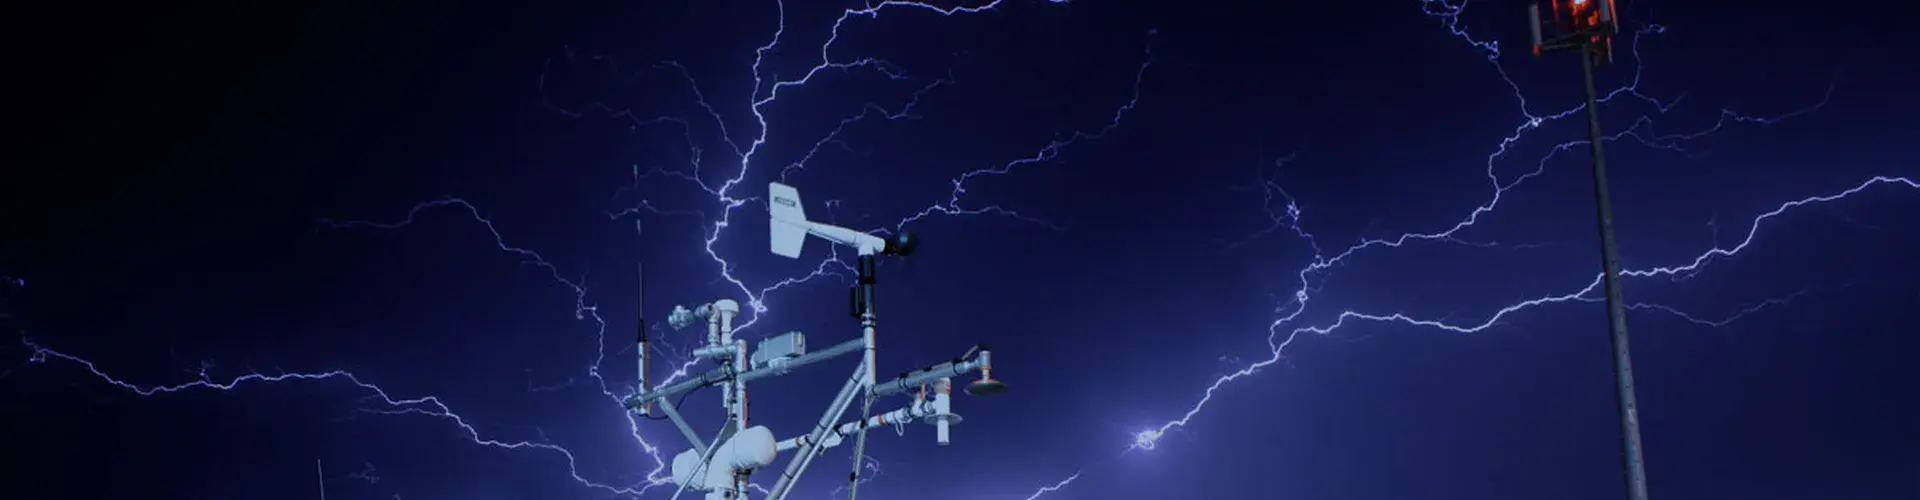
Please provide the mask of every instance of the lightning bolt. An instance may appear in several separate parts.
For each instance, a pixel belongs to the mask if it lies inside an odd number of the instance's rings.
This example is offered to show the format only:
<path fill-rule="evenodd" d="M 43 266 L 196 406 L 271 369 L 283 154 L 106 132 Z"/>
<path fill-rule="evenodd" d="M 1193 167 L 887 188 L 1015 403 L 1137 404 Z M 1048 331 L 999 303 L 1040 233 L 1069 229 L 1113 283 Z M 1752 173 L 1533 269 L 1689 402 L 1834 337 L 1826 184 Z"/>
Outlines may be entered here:
<path fill-rule="evenodd" d="M 997 0 L 977 6 L 940 7 L 913 1 L 887 1 L 842 11 L 833 23 L 827 40 L 819 49 L 820 59 L 797 79 L 767 81 L 760 69 L 768 53 L 776 51 L 786 30 L 784 3 L 780 5 L 780 23 L 770 41 L 756 49 L 752 65 L 754 80 L 750 110 L 759 131 L 743 146 L 728 133 L 726 122 L 707 101 L 697 82 L 681 64 L 670 62 L 657 66 L 677 72 L 690 87 L 698 105 L 708 112 L 740 164 L 734 175 L 716 183 L 700 177 L 701 151 L 688 140 L 693 160 L 687 170 L 652 169 L 643 173 L 635 169 L 634 186 L 651 177 L 669 177 L 689 182 L 714 200 L 719 216 L 706 228 L 703 249 L 716 266 L 719 275 L 746 296 L 749 315 L 737 328 L 747 332 L 767 311 L 766 298 L 777 291 L 852 269 L 835 249 L 803 276 L 782 279 L 760 288 L 751 287 L 733 273 L 737 266 L 726 259 L 716 247 L 725 234 L 735 210 L 751 204 L 756 198 L 735 196 L 731 191 L 753 174 L 753 158 L 772 132 L 766 109 L 778 101 L 782 90 L 797 91 L 823 72 L 872 69 L 894 80 L 912 80 L 889 62 L 873 58 L 835 60 L 830 53 L 847 21 L 858 18 L 878 18 L 884 10 L 909 9 L 928 11 L 944 17 L 997 10 L 1004 2 Z M 890 228 L 877 228 L 875 232 L 893 231 L 935 215 L 962 216 L 997 215 L 1058 229 L 1062 227 L 999 205 L 969 206 L 963 200 L 969 183 L 979 178 L 1008 175 L 1026 167 L 1050 162 L 1076 143 L 1101 139 L 1120 126 L 1124 116 L 1140 104 L 1142 83 L 1153 62 L 1150 48 L 1132 83 L 1130 100 L 1116 107 L 1109 121 L 1097 129 L 1076 131 L 1043 144 L 1032 155 L 997 165 L 965 172 L 952 179 L 948 200 L 930 204 L 916 213 L 900 219 Z M 870 102 L 857 114 L 841 119 L 833 129 L 818 137 L 800 158 L 779 168 L 778 177 L 781 181 L 801 171 L 826 145 L 843 145 L 838 139 L 848 125 L 872 118 L 895 120 L 914 118 L 913 109 L 927 93 L 955 82 L 948 77 L 922 84 L 905 103 L 891 109 Z M 629 111 L 590 104 L 592 110 L 631 121 L 634 126 L 670 123 L 686 129 L 687 121 L 672 117 L 641 118 Z M 610 215 L 616 218 L 643 213 L 667 216 L 682 215 L 687 211 L 667 211 L 642 200 L 634 207 Z M 1033 497 L 1062 488 L 1079 477 L 1077 473 L 1036 493 Z M 584 116 L 581 111 L 562 111 L 570 116 Z M 877 472 L 878 462 L 869 462 L 866 467 Z"/>
<path fill-rule="evenodd" d="M 881 59 L 835 57 L 834 49 L 848 23 L 877 21 L 885 12 L 916 11 L 949 18 L 1003 9 L 1006 0 L 995 0 L 964 6 L 943 7 L 916 1 L 882 1 L 840 11 L 808 70 L 787 81 L 769 75 L 762 67 L 789 33 L 784 2 L 773 3 L 779 22 L 769 39 L 754 50 L 751 90 L 745 99 L 752 126 L 737 134 L 684 65 L 668 60 L 650 68 L 682 79 L 707 117 L 647 116 L 599 104 L 577 109 L 551 108 L 573 117 L 604 116 L 629 121 L 632 126 L 678 128 L 692 153 L 684 168 L 633 168 L 631 184 L 615 192 L 616 200 L 658 178 L 681 183 L 707 196 L 701 208 L 664 208 L 644 198 L 606 216 L 615 220 L 648 217 L 693 218 L 702 221 L 702 247 L 718 276 L 738 291 L 748 307 L 738 328 L 749 332 L 769 311 L 768 296 L 821 278 L 840 277 L 851 268 L 839 253 L 829 254 L 802 275 L 750 286 L 723 250 L 737 208 L 759 208 L 758 199 L 737 189 L 751 179 L 783 179 L 804 172 L 815 156 L 830 147 L 848 147 L 839 137 L 852 124 L 875 120 L 911 120 L 921 99 L 957 82 L 950 76 L 928 79 L 911 76 L 895 64 Z M 1477 39 L 1460 25 L 1466 1 L 1423 0 L 1420 11 L 1436 20 L 1448 34 L 1477 49 L 1512 92 L 1520 118 L 1512 133 L 1496 142 L 1486 157 L 1489 197 L 1452 225 L 1435 230 L 1362 241 L 1329 253 L 1305 226 L 1306 211 L 1275 177 L 1262 178 L 1260 187 L 1272 225 L 1253 237 L 1289 232 L 1310 244 L 1314 257 L 1295 273 L 1300 285 L 1281 305 L 1267 332 L 1270 349 L 1266 357 L 1213 381 L 1179 417 L 1132 435 L 1122 452 L 1154 450 L 1168 432 L 1193 425 L 1219 389 L 1284 359 L 1284 350 L 1303 334 L 1327 334 L 1357 323 L 1399 323 L 1461 333 L 1483 332 L 1511 314 L 1543 306 L 1596 301 L 1600 277 L 1562 293 L 1512 302 L 1474 323 L 1422 318 L 1402 314 L 1340 310 L 1328 324 L 1300 326 L 1297 321 L 1314 303 L 1314 286 L 1328 271 L 1368 253 L 1397 250 L 1418 243 L 1470 244 L 1456 236 L 1501 206 L 1502 197 L 1542 173 L 1558 154 L 1579 152 L 1588 142 L 1572 141 L 1556 144 L 1529 172 L 1503 177 L 1495 167 L 1514 145 L 1551 124 L 1584 112 L 1584 105 L 1549 113 L 1536 112 L 1502 63 L 1499 43 Z M 217 382 L 202 369 L 197 380 L 174 385 L 144 385 L 119 379 L 86 358 L 58 351 L 23 337 L 30 364 L 60 361 L 80 367 L 104 383 L 144 397 L 195 390 L 234 391 L 246 386 L 304 382 L 350 384 L 369 394 L 364 412 L 441 419 L 462 430 L 466 439 L 479 446 L 550 454 L 564 459 L 568 475 L 585 488 L 633 498 L 666 482 L 660 448 L 643 439 L 639 422 L 619 404 L 630 388 L 616 388 L 603 377 L 607 323 L 589 297 L 584 278 L 570 277 L 534 250 L 511 245 L 483 210 L 459 197 L 416 204 L 400 220 L 391 222 L 322 220 L 325 226 L 340 229 L 399 230 L 419 222 L 426 211 L 460 211 L 490 233 L 496 249 L 540 270 L 572 294 L 574 316 L 593 325 L 597 349 L 584 371 L 628 422 L 630 437 L 654 462 L 645 480 L 631 484 L 611 484 L 582 476 L 572 450 L 543 440 L 513 440 L 486 436 L 437 396 L 400 397 L 347 371 L 251 373 Z M 888 106 L 869 103 L 811 141 L 811 148 L 790 163 L 755 161 L 774 132 L 773 110 L 782 99 L 802 99 L 822 75 L 869 70 L 916 89 L 907 100 Z M 1054 161 L 1068 148 L 1107 137 L 1139 104 L 1153 57 L 1150 47 L 1131 83 L 1131 98 L 1115 107 L 1110 120 L 1097 127 L 1070 133 L 1038 145 L 1033 154 L 952 177 L 949 195 L 874 232 L 893 231 L 934 216 L 992 216 L 1013 218 L 1057 229 L 1063 227 L 1000 205 L 967 203 L 968 186 L 982 178 L 1007 176 Z M 1654 110 L 1602 139 L 1607 142 L 1628 140 L 1650 147 L 1688 155 L 1687 143 L 1736 124 L 1766 125 L 1817 111 L 1826 101 L 1776 116 L 1752 116 L 1724 109 L 1714 124 L 1682 133 L 1656 133 L 1653 119 L 1681 104 L 1679 99 L 1660 100 L 1640 93 L 1639 50 L 1642 38 L 1663 33 L 1667 28 L 1651 24 L 1634 32 L 1630 47 L 1636 66 L 1630 82 L 1601 96 L 1601 104 L 1630 99 L 1650 104 Z M 1751 218 L 1744 236 L 1735 246 L 1716 246 L 1677 266 L 1624 270 L 1624 276 L 1682 278 L 1748 249 L 1764 224 L 1789 210 L 1836 202 L 1871 191 L 1897 188 L 1920 189 L 1920 181 L 1883 175 L 1864 180 L 1850 189 L 1788 201 Z M 1700 324 L 1722 326 L 1763 309 L 1785 305 L 1801 293 L 1745 306 L 1720 319 L 1704 319 L 1665 305 L 1637 303 L 1632 309 L 1670 313 Z M 711 163 L 694 138 L 696 119 L 716 125 L 730 165 L 717 176 L 703 168 Z M 1085 468 L 1033 492 L 1029 500 L 1067 488 L 1085 474 Z M 687 361 L 662 384 L 686 376 L 693 362 Z M 371 465 L 356 477 L 374 482 Z M 0 276 L 17 288 L 26 282 Z"/>
<path fill-rule="evenodd" d="M 664 62 L 654 68 L 673 72 L 687 84 L 698 106 L 707 112 L 738 164 L 732 175 L 716 182 L 702 176 L 703 152 L 692 139 L 690 122 L 680 117 L 642 117 L 634 112 L 593 103 L 583 110 L 556 109 L 567 116 L 584 117 L 591 112 L 628 121 L 634 128 L 666 124 L 681 128 L 688 142 L 690 161 L 685 169 L 656 168 L 642 171 L 635 167 L 632 190 L 651 178 L 668 178 L 686 182 L 712 199 L 718 213 L 704 231 L 703 250 L 716 267 L 718 275 L 745 296 L 748 314 L 736 329 L 747 332 L 768 312 L 767 297 L 775 292 L 827 276 L 842 276 L 853 267 L 834 249 L 805 275 L 781 279 L 760 287 L 752 287 L 734 273 L 738 266 L 725 257 L 717 247 L 726 234 L 736 209 L 752 205 L 756 198 L 735 195 L 733 191 L 755 172 L 753 159 L 774 131 L 767 110 L 779 101 L 783 91 L 798 92 L 825 72 L 871 70 L 897 81 L 915 81 L 891 63 L 877 58 L 835 59 L 831 52 L 847 22 L 858 18 L 877 19 L 883 12 L 897 9 L 926 11 L 945 17 L 994 11 L 1005 2 L 996 0 L 975 6 L 941 7 L 914 1 L 885 1 L 842 11 L 832 24 L 827 39 L 818 49 L 819 59 L 797 78 L 790 80 L 766 79 L 761 68 L 769 53 L 776 52 L 787 30 L 784 3 L 779 3 L 779 24 L 769 41 L 757 48 L 751 65 L 753 78 L 749 109 L 757 131 L 746 141 L 737 140 L 729 130 L 727 122 L 708 101 L 699 83 L 680 62 Z M 896 222 L 892 228 L 877 228 L 875 232 L 893 231 L 935 215 L 960 216 L 994 215 L 1014 218 L 1056 229 L 1062 227 L 1000 205 L 969 206 L 963 200 L 970 182 L 980 178 L 1009 175 L 1022 168 L 1050 162 L 1076 143 L 1101 139 L 1120 126 L 1124 116 L 1140 104 L 1142 84 L 1153 62 L 1150 47 L 1131 84 L 1131 99 L 1115 108 L 1110 120 L 1097 129 L 1076 131 L 1040 145 L 1032 155 L 996 165 L 965 172 L 952 179 L 950 196 Z M 871 119 L 898 120 L 915 118 L 913 111 L 924 96 L 955 81 L 949 77 L 923 82 L 907 101 L 891 108 L 869 102 L 856 114 L 841 119 L 832 129 L 817 138 L 800 158 L 781 166 L 777 172 L 780 181 L 801 172 L 827 146 L 847 147 L 838 139 L 849 125 Z M 650 214 L 660 216 L 706 215 L 706 210 L 665 210 L 644 199 L 632 207 L 609 214 L 613 218 Z M 1078 473 L 1034 495 L 1063 488 L 1078 477 Z M 877 461 L 865 465 L 877 471 Z"/>
<path fill-rule="evenodd" d="M 688 69 L 677 61 L 660 62 L 651 69 L 673 73 L 685 82 L 698 105 L 719 130 L 720 139 L 736 162 L 728 176 L 715 180 L 704 169 L 708 161 L 694 137 L 694 120 L 676 116 L 644 117 L 634 112 L 596 103 L 582 109 L 548 108 L 573 118 L 596 115 L 628 120 L 633 128 L 664 126 L 678 128 L 692 154 L 686 168 L 633 169 L 633 184 L 614 192 L 617 199 L 652 179 L 681 180 L 711 198 L 711 209 L 666 209 L 644 199 L 607 215 L 612 219 L 644 216 L 691 217 L 706 221 L 702 246 L 721 279 L 737 289 L 748 307 L 736 329 L 747 333 L 768 312 L 767 297 L 779 291 L 853 269 L 837 252 L 828 254 L 809 273 L 753 287 L 735 273 L 739 267 L 720 250 L 737 209 L 757 204 L 758 198 L 737 193 L 737 188 L 756 173 L 782 179 L 803 172 L 811 159 L 828 147 L 848 147 L 838 138 L 849 125 L 870 120 L 905 120 L 917 118 L 913 111 L 923 97 L 955 82 L 950 76 L 926 80 L 910 76 L 897 65 L 879 58 L 836 58 L 833 52 L 845 26 L 857 21 L 872 21 L 894 11 L 918 11 L 948 18 L 1000 10 L 1007 2 L 994 0 L 973 5 L 943 6 L 914 1 L 880 1 L 841 11 L 829 27 L 826 41 L 817 48 L 818 60 L 795 79 L 777 79 L 762 69 L 770 54 L 778 52 L 788 32 L 785 2 L 773 2 L 779 23 L 769 39 L 755 49 L 748 109 L 754 123 L 744 139 L 734 132 Z M 603 377 L 607 322 L 589 299 L 585 279 L 570 277 L 535 250 L 512 245 L 482 209 L 465 199 L 450 197 L 416 204 L 397 222 L 321 219 L 320 224 L 335 229 L 400 230 L 420 222 L 427 211 L 457 210 L 488 231 L 496 249 L 540 270 L 572 294 L 574 317 L 592 323 L 598 348 L 584 370 L 628 421 L 631 438 L 653 459 L 654 467 L 642 483 L 611 485 L 582 476 L 572 450 L 543 440 L 507 440 L 488 437 L 437 396 L 401 397 L 348 371 L 252 373 L 217 382 L 202 369 L 198 380 L 175 385 L 143 385 L 117 378 L 88 359 L 53 349 L 23 337 L 22 343 L 31 351 L 27 364 L 63 361 L 78 365 L 107 384 L 145 397 L 195 390 L 234 391 L 244 386 L 280 383 L 335 381 L 351 384 L 371 394 L 362 412 L 389 415 L 415 415 L 445 420 L 462 429 L 470 442 L 481 446 L 517 450 L 538 450 L 564 457 L 570 477 L 586 488 L 633 497 L 667 483 L 659 448 L 642 438 L 638 421 L 619 404 L 624 397 Z M 805 155 L 783 165 L 759 165 L 756 158 L 775 132 L 770 110 L 784 98 L 793 99 L 826 74 L 872 70 L 890 79 L 919 85 L 906 102 L 890 107 L 871 102 L 816 139 Z M 1110 121 L 1098 128 L 1070 133 L 1040 145 L 1031 156 L 965 173 L 951 180 L 951 196 L 876 232 L 886 232 L 932 216 L 997 215 L 1057 228 L 1061 227 L 999 205 L 971 206 L 963 202 L 969 183 L 980 178 L 1013 174 L 1016 170 L 1048 162 L 1078 143 L 1100 139 L 1119 127 L 1123 116 L 1139 104 L 1141 84 L 1152 62 L 1150 51 L 1133 82 L 1131 99 L 1116 108 Z M 660 383 L 669 383 L 688 374 L 691 359 Z M 371 468 L 353 477 L 373 482 Z M 1041 492 L 1065 487 L 1077 474 Z M 1065 4 L 1065 0 L 1049 0 L 1035 3 Z M 867 464 L 868 470 L 879 470 L 876 462 Z M 543 97 L 546 74 L 541 79 Z"/>
<path fill-rule="evenodd" d="M 141 385 L 115 377 L 90 360 L 49 348 L 26 338 L 21 342 L 29 351 L 28 364 L 59 360 L 79 365 L 103 382 L 141 396 L 152 396 L 195 390 L 234 391 L 243 386 L 301 381 L 343 381 L 372 394 L 368 399 L 377 407 L 361 408 L 363 412 L 390 415 L 417 415 L 445 420 L 457 426 L 469 441 L 481 446 L 513 450 L 536 450 L 557 454 L 565 460 L 569 477 L 584 487 L 618 495 L 637 496 L 652 488 L 667 484 L 665 460 L 660 459 L 659 448 L 640 437 L 638 420 L 620 407 L 622 397 L 610 387 L 599 371 L 606 356 L 604 338 L 607 324 L 596 306 L 588 302 L 586 289 L 579 281 L 564 277 L 558 268 L 535 251 L 508 245 L 492 221 L 463 199 L 450 198 L 417 204 L 402 221 L 386 223 L 359 221 L 342 222 L 323 219 L 320 223 L 335 228 L 399 229 L 414 223 L 419 215 L 433 208 L 461 207 L 494 237 L 498 250 L 521 258 L 524 262 L 546 271 L 556 281 L 573 292 L 575 319 L 590 320 L 595 326 L 598 350 L 593 362 L 586 369 L 616 410 L 627 417 L 631 437 L 655 462 L 643 483 L 621 485 L 605 483 L 582 476 L 575 453 L 566 447 L 542 441 L 498 439 L 484 435 L 465 417 L 456 412 L 438 396 L 398 397 L 381 387 L 345 370 L 279 373 L 250 373 L 222 381 L 210 379 L 207 364 L 201 367 L 199 380 L 173 385 Z M 664 384 L 685 376 L 688 363 L 669 375 Z M 24 281 L 14 280 L 15 285 L 24 286 Z"/>
<path fill-rule="evenodd" d="M 472 442 L 484 446 L 515 450 L 536 449 L 557 453 L 566 459 L 572 478 L 584 486 L 613 493 L 636 495 L 658 482 L 641 487 L 617 486 L 599 483 L 578 474 L 574 454 L 565 447 L 541 442 L 500 440 L 486 437 L 465 418 L 455 412 L 436 396 L 402 398 L 391 395 L 388 391 L 349 372 L 341 370 L 300 373 L 251 373 L 223 381 L 204 379 L 173 385 L 141 385 L 116 378 L 100 368 L 92 361 L 45 347 L 24 338 L 21 343 L 30 350 L 29 363 L 43 363 L 56 360 L 77 364 L 105 383 L 142 396 L 152 396 L 195 390 L 234 391 L 244 386 L 284 382 L 333 380 L 348 383 L 372 394 L 372 398 L 387 408 L 366 410 L 377 413 L 422 415 L 446 420 L 461 429 Z"/>
<path fill-rule="evenodd" d="M 1296 322 L 1312 302 L 1315 278 L 1365 252 L 1390 250 L 1421 242 L 1458 242 L 1454 235 L 1474 225 L 1501 205 L 1502 198 L 1527 180 L 1543 173 L 1549 160 L 1560 153 L 1582 150 L 1591 143 L 1585 140 L 1561 142 L 1536 162 L 1534 169 L 1511 179 L 1501 179 L 1495 163 L 1507 157 L 1510 147 L 1548 124 L 1585 112 L 1585 104 L 1550 114 L 1535 113 L 1500 61 L 1499 43 L 1479 40 L 1459 26 L 1467 2 L 1422 1 L 1423 13 L 1438 20 L 1449 33 L 1479 49 L 1513 91 L 1522 118 L 1512 134 L 1498 142 L 1486 159 L 1486 174 L 1492 191 L 1488 200 L 1470 210 L 1458 222 L 1437 231 L 1406 233 L 1389 238 L 1365 239 L 1336 253 L 1321 252 L 1315 237 L 1301 226 L 1302 209 L 1276 182 L 1265 182 L 1269 216 L 1274 223 L 1266 233 L 1285 227 L 1309 242 L 1315 250 L 1313 260 L 1297 271 L 1299 285 L 1268 328 L 1269 356 L 1214 380 L 1181 416 L 1135 434 L 1128 450 L 1153 450 L 1170 431 L 1192 425 L 1223 386 L 1248 377 L 1284 359 L 1285 349 L 1304 334 L 1325 335 L 1358 323 L 1397 323 L 1459 333 L 1476 333 L 1492 327 L 1510 315 L 1533 308 L 1567 303 L 1598 301 L 1602 275 L 1565 293 L 1528 298 L 1506 305 L 1474 323 L 1415 317 L 1405 314 L 1340 310 L 1328 324 L 1296 326 Z M 1765 223 L 1793 209 L 1839 201 L 1877 189 L 1898 188 L 1920 189 L 1920 182 L 1905 177 L 1875 176 L 1842 191 L 1788 201 L 1752 217 L 1741 240 L 1733 246 L 1714 246 L 1681 265 L 1622 270 L 1624 277 L 1683 277 L 1700 271 L 1717 259 L 1730 258 L 1750 247 Z M 1602 137 L 1603 143 L 1631 139 L 1645 146 L 1686 154 L 1685 143 L 1711 134 L 1731 125 L 1745 123 L 1767 125 L 1817 111 L 1833 93 L 1830 85 L 1825 96 L 1812 106 L 1773 116 L 1752 116 L 1724 109 L 1710 126 L 1684 133 L 1652 133 L 1653 115 L 1641 116 L 1624 129 Z M 1628 97 L 1654 105 L 1656 115 L 1674 108 L 1679 100 L 1662 101 L 1639 92 L 1641 73 L 1639 50 L 1643 37 L 1665 33 L 1665 26 L 1649 25 L 1634 32 L 1631 45 L 1636 66 L 1630 82 L 1598 98 L 1600 105 Z M 1702 319 L 1668 306 L 1644 303 L 1632 304 L 1630 309 L 1663 311 L 1706 326 L 1722 326 L 1765 308 L 1783 305 L 1804 292 L 1743 307 L 1728 317 L 1716 320 Z M 1271 209 L 1276 201 L 1284 201 L 1285 211 Z"/>

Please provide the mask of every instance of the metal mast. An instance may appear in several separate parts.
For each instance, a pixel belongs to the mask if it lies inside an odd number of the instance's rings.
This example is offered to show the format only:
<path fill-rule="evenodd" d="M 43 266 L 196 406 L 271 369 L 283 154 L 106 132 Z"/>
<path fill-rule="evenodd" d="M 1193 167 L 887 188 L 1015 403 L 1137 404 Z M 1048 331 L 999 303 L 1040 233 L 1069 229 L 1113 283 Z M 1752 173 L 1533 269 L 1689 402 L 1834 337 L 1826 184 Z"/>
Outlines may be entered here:
<path fill-rule="evenodd" d="M 1616 12 L 1612 0 L 1551 0 L 1557 29 L 1564 20 L 1571 29 L 1557 30 L 1552 39 L 1543 39 L 1539 4 L 1529 4 L 1533 50 L 1536 57 L 1547 51 L 1574 50 L 1580 56 L 1585 95 L 1603 269 L 1603 278 L 1622 439 L 1623 466 L 1629 500 L 1647 500 L 1648 496 L 1626 317 L 1626 305 L 1621 293 L 1619 257 L 1615 234 L 1603 145 L 1603 134 L 1599 119 L 1598 97 L 1594 82 L 1594 65 L 1611 61 L 1612 38 L 1617 32 Z"/>

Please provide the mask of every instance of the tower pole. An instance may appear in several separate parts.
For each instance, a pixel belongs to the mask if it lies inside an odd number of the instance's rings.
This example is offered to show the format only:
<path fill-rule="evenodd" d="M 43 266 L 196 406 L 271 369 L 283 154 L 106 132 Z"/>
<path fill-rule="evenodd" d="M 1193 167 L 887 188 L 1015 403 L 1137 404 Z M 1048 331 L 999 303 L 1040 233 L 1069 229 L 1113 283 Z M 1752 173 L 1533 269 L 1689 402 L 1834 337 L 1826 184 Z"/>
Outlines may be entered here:
<path fill-rule="evenodd" d="M 1623 465 L 1629 500 L 1648 500 L 1648 495 L 1644 467 L 1643 454 L 1626 317 L 1626 307 L 1621 290 L 1619 258 L 1610 197 L 1594 76 L 1595 47 L 1591 41 L 1580 45 L 1579 56 L 1581 61 L 1585 91 L 1596 202 L 1602 252 L 1605 299 L 1611 340 L 1618 408 L 1622 438 Z"/>

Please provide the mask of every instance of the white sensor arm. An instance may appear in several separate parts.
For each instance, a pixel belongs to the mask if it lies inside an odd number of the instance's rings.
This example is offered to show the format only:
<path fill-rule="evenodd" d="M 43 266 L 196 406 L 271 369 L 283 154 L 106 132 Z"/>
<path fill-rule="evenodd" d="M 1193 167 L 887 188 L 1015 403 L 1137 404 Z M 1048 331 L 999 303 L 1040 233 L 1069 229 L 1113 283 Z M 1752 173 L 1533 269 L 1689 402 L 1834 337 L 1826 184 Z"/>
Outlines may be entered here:
<path fill-rule="evenodd" d="M 724 367 L 688 377 L 668 386 L 634 395 L 626 400 L 627 408 L 637 411 L 649 403 L 666 400 L 665 398 L 699 387 L 724 382 L 735 376 L 743 383 L 786 374 L 797 368 L 844 355 L 861 351 L 867 346 L 864 338 L 855 338 L 819 351 L 815 351 L 796 357 L 787 359 L 782 363 L 739 373 Z"/>
<path fill-rule="evenodd" d="M 886 396 L 910 390 L 933 382 L 938 379 L 948 378 L 963 375 L 972 371 L 988 369 L 991 365 L 990 350 L 976 350 L 973 360 L 943 362 L 877 385 L 871 391 L 874 396 Z"/>
<path fill-rule="evenodd" d="M 808 234 L 839 244 L 855 248 L 859 255 L 877 255 L 886 249 L 886 240 L 876 236 L 852 229 L 808 221 L 798 191 L 794 187 L 776 182 L 769 184 L 769 203 L 771 252 L 784 257 L 799 258 Z"/>
<path fill-rule="evenodd" d="M 844 444 L 845 438 L 863 428 L 879 427 L 892 424 L 908 423 L 932 417 L 928 422 L 936 425 L 942 432 L 937 433 L 937 442 L 942 445 L 949 444 L 945 432 L 946 424 L 956 423 L 961 419 L 951 411 L 951 393 L 940 393 L 936 391 L 931 398 L 917 396 L 914 401 L 907 406 L 860 421 L 845 422 L 835 427 L 832 432 L 825 435 L 817 446 L 824 448 L 832 448 Z M 776 448 L 780 453 L 797 449 L 808 443 L 811 436 L 799 436 L 777 442 Z"/>

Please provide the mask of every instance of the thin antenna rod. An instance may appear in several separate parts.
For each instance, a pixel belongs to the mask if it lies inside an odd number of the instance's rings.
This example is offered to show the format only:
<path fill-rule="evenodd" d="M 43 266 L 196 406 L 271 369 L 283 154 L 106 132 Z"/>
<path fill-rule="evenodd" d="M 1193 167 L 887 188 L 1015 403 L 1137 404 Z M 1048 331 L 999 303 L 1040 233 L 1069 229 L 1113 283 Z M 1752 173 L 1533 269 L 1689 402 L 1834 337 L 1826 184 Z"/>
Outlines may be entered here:
<path fill-rule="evenodd" d="M 321 500 L 326 500 L 324 476 L 324 468 L 320 459 L 316 459 L 317 482 L 319 483 L 320 495 Z"/>
<path fill-rule="evenodd" d="M 644 277 L 644 262 L 636 262 L 636 305 L 637 313 L 636 336 L 638 393 L 643 394 L 651 392 L 651 384 L 649 374 L 651 348 L 646 334 L 645 307 L 643 295 L 645 282 Z M 638 412 L 643 416 L 651 416 L 651 403 L 641 405 Z"/>

